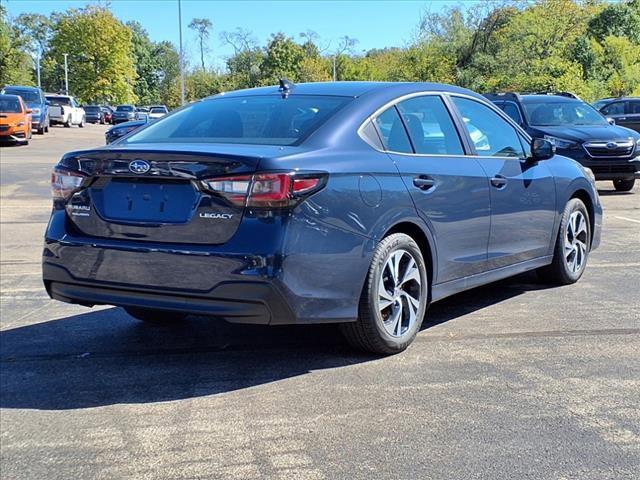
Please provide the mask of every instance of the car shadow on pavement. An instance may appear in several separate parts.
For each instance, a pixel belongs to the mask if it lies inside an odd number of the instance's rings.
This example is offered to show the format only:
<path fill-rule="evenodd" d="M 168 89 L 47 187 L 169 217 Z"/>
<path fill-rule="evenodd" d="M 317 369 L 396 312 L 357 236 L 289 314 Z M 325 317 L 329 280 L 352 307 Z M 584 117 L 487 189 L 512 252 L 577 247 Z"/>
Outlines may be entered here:
<path fill-rule="evenodd" d="M 158 326 L 148 325 L 134 320 L 118 307 L 92 312 L 7 330 L 0 333 L 0 407 L 51 410 L 86 408 L 117 404 L 159 402 L 213 395 L 261 385 L 306 374 L 316 370 L 335 368 L 376 360 L 380 357 L 354 351 L 344 343 L 336 325 L 288 326 L 273 327 L 237 325 L 202 317 L 193 317 L 177 324 Z M 526 291 L 542 287 L 529 281 L 525 275 L 470 291 L 440 302 L 431 307 L 423 328 L 436 325 L 518 295 Z"/>

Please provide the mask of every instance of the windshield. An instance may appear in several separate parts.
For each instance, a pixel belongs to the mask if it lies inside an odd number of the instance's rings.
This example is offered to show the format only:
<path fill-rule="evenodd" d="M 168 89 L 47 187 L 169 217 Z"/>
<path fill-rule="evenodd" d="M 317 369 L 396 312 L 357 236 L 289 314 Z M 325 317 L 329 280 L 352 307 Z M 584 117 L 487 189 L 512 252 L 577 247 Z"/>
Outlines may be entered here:
<path fill-rule="evenodd" d="M 134 107 L 133 106 L 123 105 L 119 105 L 121 106 L 117 106 L 116 111 L 121 112 L 132 112 L 134 111 Z"/>
<path fill-rule="evenodd" d="M 70 101 L 71 102 L 69 97 L 46 97 L 50 102 L 51 104 L 56 105 L 70 105 Z"/>
<path fill-rule="evenodd" d="M 597 126 L 608 125 L 606 119 L 596 111 L 593 107 L 586 103 L 577 101 L 566 101 L 564 102 L 523 102 L 524 109 L 531 125 L 538 126 L 564 126 L 568 125 L 581 126 Z"/>
<path fill-rule="evenodd" d="M 5 113 L 21 113 L 22 111 L 19 100 L 17 98 L 5 97 L 0 97 L 0 112 Z"/>
<path fill-rule="evenodd" d="M 100 111 L 100 107 L 98 106 L 85 106 L 84 109 L 87 112 L 98 112 Z"/>
<path fill-rule="evenodd" d="M 40 103 L 40 97 L 39 93 L 35 91 L 27 90 L 15 89 L 8 88 L 4 89 L 4 94 L 18 95 L 22 97 L 23 101 L 30 103 Z"/>
<path fill-rule="evenodd" d="M 128 138 L 125 143 L 185 143 L 198 142 L 276 145 L 292 145 L 300 142 L 321 125 L 351 99 L 346 97 L 293 95 L 286 98 L 279 95 L 275 96 L 218 97 L 194 103 L 170 115 L 163 117 L 151 126 Z"/>

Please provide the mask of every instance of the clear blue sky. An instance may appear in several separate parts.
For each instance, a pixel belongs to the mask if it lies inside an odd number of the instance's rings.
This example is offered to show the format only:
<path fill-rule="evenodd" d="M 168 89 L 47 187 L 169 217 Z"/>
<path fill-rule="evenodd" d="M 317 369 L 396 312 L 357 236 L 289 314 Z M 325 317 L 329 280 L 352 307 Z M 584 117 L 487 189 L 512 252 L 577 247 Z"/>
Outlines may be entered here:
<path fill-rule="evenodd" d="M 209 43 L 210 51 L 207 64 L 219 67 L 224 66 L 224 59 L 232 53 L 230 48 L 221 45 L 218 36 L 221 31 L 230 31 L 238 27 L 252 31 L 260 44 L 264 44 L 271 33 L 281 31 L 298 39 L 299 33 L 312 30 L 318 33 L 325 44 L 332 41 L 335 46 L 339 37 L 346 35 L 359 40 L 354 50 L 358 51 L 393 46 L 402 46 L 410 40 L 416 28 L 421 14 L 424 10 L 437 11 L 448 5 L 478 3 L 474 0 L 462 2 L 453 0 L 424 1 L 384 1 L 380 0 L 342 1 L 239 1 L 182 0 L 183 37 L 187 56 L 191 64 L 198 64 L 197 46 L 194 33 L 186 27 L 193 17 L 208 18 L 213 22 L 214 30 Z M 177 0 L 112 0 L 110 4 L 112 12 L 122 21 L 138 20 L 155 41 L 168 40 L 178 45 Z M 56 11 L 82 7 L 91 2 L 84 0 L 2 0 L 12 17 L 27 12 L 47 14 Z"/>

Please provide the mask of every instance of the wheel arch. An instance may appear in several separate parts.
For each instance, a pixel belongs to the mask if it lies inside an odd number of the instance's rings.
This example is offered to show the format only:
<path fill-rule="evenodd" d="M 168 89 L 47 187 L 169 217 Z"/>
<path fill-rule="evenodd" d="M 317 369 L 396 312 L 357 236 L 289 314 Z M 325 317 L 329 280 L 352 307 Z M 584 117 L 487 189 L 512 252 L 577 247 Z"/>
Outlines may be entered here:
<path fill-rule="evenodd" d="M 593 240 L 595 228 L 595 209 L 593 201 L 590 194 L 586 190 L 579 188 L 573 192 L 569 198 L 569 200 L 576 198 L 582 201 L 585 205 L 587 209 L 589 215 L 590 233 L 590 246 Z"/>
<path fill-rule="evenodd" d="M 433 241 L 423 228 L 417 224 L 409 221 L 403 221 L 394 225 L 386 231 L 382 237 L 383 238 L 396 233 L 403 233 L 413 238 L 418 245 L 425 260 L 428 276 L 429 289 L 428 294 L 428 301 L 431 302 L 431 288 L 434 282 L 434 277 L 436 270 L 436 263 L 437 257 Z"/>

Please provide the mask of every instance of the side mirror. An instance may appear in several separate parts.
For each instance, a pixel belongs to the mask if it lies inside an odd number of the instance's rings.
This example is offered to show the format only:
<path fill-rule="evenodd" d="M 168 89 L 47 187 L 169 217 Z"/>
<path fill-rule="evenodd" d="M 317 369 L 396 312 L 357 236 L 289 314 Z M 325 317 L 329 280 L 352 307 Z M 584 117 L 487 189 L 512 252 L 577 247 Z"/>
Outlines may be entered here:
<path fill-rule="evenodd" d="M 535 161 L 539 161 L 546 160 L 551 158 L 555 155 L 556 151 L 556 147 L 549 141 L 545 139 L 539 138 L 534 138 L 531 143 L 531 160 Z"/>
<path fill-rule="evenodd" d="M 611 117 L 606 117 L 607 122 L 611 125 L 615 125 L 616 123 L 615 119 Z"/>

